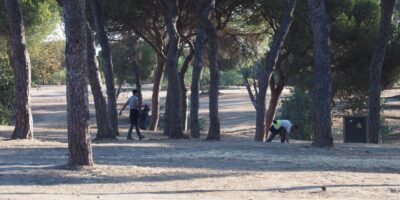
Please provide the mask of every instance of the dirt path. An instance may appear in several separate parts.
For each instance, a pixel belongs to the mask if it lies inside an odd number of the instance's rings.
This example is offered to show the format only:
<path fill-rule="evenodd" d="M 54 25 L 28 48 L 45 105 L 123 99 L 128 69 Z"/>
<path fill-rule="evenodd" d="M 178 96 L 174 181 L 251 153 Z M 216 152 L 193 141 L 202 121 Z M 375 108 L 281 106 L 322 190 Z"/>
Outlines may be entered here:
<path fill-rule="evenodd" d="M 223 91 L 220 103 L 221 108 L 222 142 L 212 142 L 194 139 L 188 140 L 166 140 L 158 133 L 146 133 L 147 141 L 124 141 L 127 125 L 126 120 L 127 112 L 121 120 L 121 135 L 118 141 L 102 143 L 93 142 L 93 156 L 96 164 L 95 168 L 76 171 L 67 170 L 63 164 L 67 164 L 68 152 L 66 141 L 66 122 L 65 87 L 44 87 L 34 90 L 32 101 L 35 125 L 35 141 L 12 141 L 4 140 L 11 134 L 12 126 L 0 126 L 0 172 L 0 200 L 9 199 L 153 199 L 265 199 L 400 199 L 400 148 L 392 145 L 338 144 L 334 150 L 311 148 L 309 143 L 300 141 L 289 144 L 271 143 L 273 144 L 257 143 L 252 141 L 253 134 L 254 110 L 243 90 L 239 91 Z M 207 117 L 207 98 L 202 98 L 201 115 Z M 91 126 L 95 126 L 94 112 L 91 108 Z M 145 99 L 149 101 L 150 93 L 145 93 Z"/>

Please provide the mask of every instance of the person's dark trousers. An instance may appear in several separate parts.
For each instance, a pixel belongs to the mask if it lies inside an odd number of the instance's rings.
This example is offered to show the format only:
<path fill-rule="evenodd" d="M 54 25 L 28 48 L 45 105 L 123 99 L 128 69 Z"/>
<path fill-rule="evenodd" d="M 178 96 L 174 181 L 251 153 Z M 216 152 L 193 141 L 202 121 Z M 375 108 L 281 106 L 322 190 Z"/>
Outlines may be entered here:
<path fill-rule="evenodd" d="M 130 120 L 131 124 L 129 129 L 127 139 L 132 139 L 132 130 L 134 126 L 136 131 L 140 141 L 143 137 L 140 132 L 139 126 L 139 118 L 140 114 L 139 110 L 135 109 L 130 109 Z"/>
<path fill-rule="evenodd" d="M 280 131 L 281 143 L 285 143 L 287 135 L 286 129 L 283 129 Z"/>
<path fill-rule="evenodd" d="M 267 140 L 267 142 L 271 142 L 277 134 L 279 134 L 285 130 L 283 129 L 285 128 L 281 127 L 278 129 L 277 129 L 273 126 L 271 126 L 270 130 L 271 134 L 269 136 Z M 283 140 L 283 144 L 285 141 L 286 140 Z M 282 139 L 281 137 L 281 141 L 282 143 Z"/>

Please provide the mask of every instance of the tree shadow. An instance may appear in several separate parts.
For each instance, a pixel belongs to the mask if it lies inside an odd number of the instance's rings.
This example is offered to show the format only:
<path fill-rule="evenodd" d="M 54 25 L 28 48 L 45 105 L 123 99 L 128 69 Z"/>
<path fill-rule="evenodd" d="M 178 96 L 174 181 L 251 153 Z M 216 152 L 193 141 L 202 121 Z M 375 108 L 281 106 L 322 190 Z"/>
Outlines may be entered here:
<path fill-rule="evenodd" d="M 124 176 L 106 175 L 93 170 L 89 170 L 76 172 L 76 175 L 71 175 L 65 169 L 57 167 L 47 167 L 40 170 L 36 168 L 16 168 L 14 173 L 11 171 L 7 173 L 1 173 L 0 185 L 39 185 L 46 186 L 51 185 L 78 184 L 113 184 L 137 182 L 165 182 L 172 181 L 189 180 L 205 178 L 217 178 L 243 175 L 243 173 L 231 173 L 233 172 L 215 174 L 207 173 L 160 173 L 148 175 L 140 175 Z M 35 174 L 27 172 L 27 170 L 37 170 Z M 19 182 L 13 181 L 11 180 L 19 180 Z"/>
<path fill-rule="evenodd" d="M 395 187 L 399 187 L 399 184 L 335 184 L 333 185 L 318 185 L 298 186 L 279 188 L 251 189 L 200 189 L 178 190 L 151 191 L 143 192 L 127 192 L 109 193 L 111 192 L 105 193 L 80 193 L 80 195 L 94 195 L 109 196 L 114 195 L 112 196 L 118 195 L 151 194 L 183 194 L 202 193 L 225 192 L 286 192 L 295 191 L 316 190 L 312 192 L 315 193 L 328 191 L 332 188 L 376 188 Z M 0 194 L 5 195 L 65 195 L 61 193 L 51 193 L 29 192 L 18 192 L 16 193 L 0 192 Z M 397 193 L 397 190 L 393 191 Z"/>

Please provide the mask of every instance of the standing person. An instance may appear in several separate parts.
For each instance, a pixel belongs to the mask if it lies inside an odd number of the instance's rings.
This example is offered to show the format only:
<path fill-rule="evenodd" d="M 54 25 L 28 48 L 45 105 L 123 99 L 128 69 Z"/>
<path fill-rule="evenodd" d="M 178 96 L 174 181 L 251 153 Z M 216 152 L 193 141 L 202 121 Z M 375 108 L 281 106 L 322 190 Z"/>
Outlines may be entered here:
<path fill-rule="evenodd" d="M 125 104 L 120 111 L 119 115 L 121 115 L 126 106 L 129 106 L 130 110 L 130 116 L 129 114 L 130 122 L 131 124 L 128 132 L 127 139 L 130 140 L 132 139 L 132 130 L 134 126 L 136 131 L 136 132 L 140 141 L 141 140 L 145 137 L 141 135 L 139 127 L 139 120 L 140 114 L 138 101 L 138 97 L 139 93 L 137 89 L 133 89 L 132 92 L 133 94 L 128 100 Z"/>
<path fill-rule="evenodd" d="M 275 135 L 280 134 L 281 139 L 281 143 L 285 143 L 286 140 L 288 144 L 289 143 L 288 136 L 287 136 L 292 130 L 296 130 L 297 129 L 297 125 L 292 125 L 292 123 L 288 120 L 275 120 L 274 119 L 273 124 L 270 129 L 271 134 L 269 136 L 267 140 L 267 142 L 271 142 L 274 139 Z"/>

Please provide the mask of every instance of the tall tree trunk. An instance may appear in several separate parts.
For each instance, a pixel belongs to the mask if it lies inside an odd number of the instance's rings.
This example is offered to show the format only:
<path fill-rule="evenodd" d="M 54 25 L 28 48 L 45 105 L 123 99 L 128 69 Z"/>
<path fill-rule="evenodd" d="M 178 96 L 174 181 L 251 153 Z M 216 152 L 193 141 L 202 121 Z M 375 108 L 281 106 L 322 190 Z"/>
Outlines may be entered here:
<path fill-rule="evenodd" d="M 182 65 L 180 72 L 178 73 L 179 77 L 179 81 L 181 90 L 182 110 L 182 122 L 183 130 L 186 131 L 187 129 L 187 112 L 188 104 L 187 100 L 188 98 L 187 94 L 187 90 L 185 82 L 185 75 L 188 69 L 190 62 L 193 60 L 194 54 L 195 53 L 192 41 L 191 41 L 181 34 L 180 34 L 183 39 L 184 37 L 185 42 L 189 45 L 190 50 L 189 54 L 185 59 L 183 64 Z"/>
<path fill-rule="evenodd" d="M 131 59 L 133 66 L 133 72 L 135 79 L 136 88 L 139 92 L 138 98 L 138 102 L 139 106 L 142 106 L 143 102 L 143 100 L 141 86 L 140 71 L 139 66 L 136 59 L 137 44 L 139 37 L 133 36 L 131 39 L 131 44 L 132 50 L 131 55 Z"/>
<path fill-rule="evenodd" d="M 104 65 L 104 75 L 106 80 L 106 84 L 108 104 L 108 112 L 111 124 L 117 136 L 119 135 L 118 126 L 118 114 L 116 108 L 116 95 L 114 82 L 113 77 L 113 67 L 110 49 L 107 36 L 104 27 L 101 14 L 102 13 L 99 1 L 97 0 L 89 0 L 91 9 L 93 16 L 95 24 L 96 31 L 96 35 L 102 50 L 101 51 L 102 56 Z"/>
<path fill-rule="evenodd" d="M 157 26 L 157 19 L 156 17 L 153 21 L 153 29 L 155 37 L 156 42 L 155 43 L 155 47 L 154 49 L 159 52 L 157 55 L 157 67 L 154 73 L 153 81 L 152 98 L 152 112 L 149 126 L 149 130 L 155 131 L 157 128 L 159 119 L 160 105 L 160 99 L 159 94 L 161 86 L 161 82 L 163 78 L 165 62 L 166 59 L 164 53 L 162 34 L 160 32 Z"/>
<path fill-rule="evenodd" d="M 152 110 L 151 118 L 149 126 L 149 130 L 155 131 L 157 128 L 159 120 L 160 104 L 160 99 L 159 95 L 161 87 L 161 82 L 163 78 L 165 62 L 165 59 L 160 56 L 157 56 L 157 67 L 154 73 L 153 81 L 152 98 L 152 106 L 151 110 Z"/>
<path fill-rule="evenodd" d="M 95 105 L 96 114 L 97 130 L 96 139 L 104 139 L 106 138 L 115 139 L 116 135 L 109 119 L 109 115 L 108 115 L 106 99 L 104 95 L 103 90 L 101 83 L 101 77 L 99 72 L 98 61 L 96 55 L 95 45 L 95 41 L 94 36 L 90 27 L 87 22 L 87 59 L 88 73 L 89 81 L 91 88 Z"/>
<path fill-rule="evenodd" d="M 273 76 L 271 76 L 269 85 L 271 93 L 271 97 L 269 102 L 268 109 L 266 113 L 266 118 L 265 122 L 266 128 L 267 130 L 270 126 L 271 128 L 272 121 L 273 121 L 277 106 L 278 105 L 280 96 L 283 90 L 286 83 L 287 79 L 283 74 L 282 72 L 279 72 L 280 75 L 279 78 L 277 85 L 275 79 Z M 265 132 L 268 133 L 268 131 Z"/>
<path fill-rule="evenodd" d="M 266 106 L 265 103 L 266 97 L 266 93 L 268 86 L 269 79 L 274 68 L 275 68 L 276 62 L 278 58 L 280 49 L 290 28 L 293 18 L 294 9 L 295 9 L 296 0 L 285 0 L 284 3 L 285 7 L 281 19 L 279 28 L 275 34 L 269 51 L 267 55 L 265 67 L 261 69 L 258 76 L 259 88 L 259 92 L 256 99 L 257 108 L 256 111 L 256 126 L 255 141 L 262 141 L 266 130 L 264 122 L 265 122 L 265 110 Z"/>
<path fill-rule="evenodd" d="M 211 21 L 208 17 L 205 23 L 205 31 L 208 38 L 208 58 L 210 70 L 210 78 L 209 101 L 209 112 L 210 122 L 208 134 L 206 140 L 220 140 L 220 126 L 218 105 L 219 85 L 219 77 L 218 54 L 218 40 L 216 30 Z M 209 9 L 215 9 L 215 0 L 207 0 L 208 7 L 212 7 Z"/>
<path fill-rule="evenodd" d="M 314 134 L 313 145 L 320 147 L 333 147 L 333 140 L 331 130 L 331 107 L 330 103 L 331 91 L 331 80 L 330 63 L 329 30 L 328 17 L 326 13 L 325 1 L 315 0 L 308 0 L 310 14 L 311 16 L 311 23 L 313 32 L 314 44 L 315 79 L 314 82 L 315 86 L 314 91 Z"/>
<path fill-rule="evenodd" d="M 171 138 L 179 139 L 185 137 L 182 130 L 182 118 L 180 88 L 179 80 L 178 75 L 178 50 L 179 36 L 177 30 L 178 9 L 177 4 L 178 4 L 177 0 L 162 0 L 163 5 L 166 10 L 166 23 L 169 41 L 168 42 L 168 51 L 166 63 L 166 67 L 168 71 L 168 84 L 166 101 L 165 120 L 165 126 L 164 133 Z"/>
<path fill-rule="evenodd" d="M 33 139 L 33 123 L 30 100 L 31 76 L 31 67 L 29 55 L 26 46 L 25 31 L 23 21 L 21 8 L 18 0 L 4 0 L 10 31 L 10 48 L 8 52 L 10 62 L 12 65 L 16 87 L 16 121 L 15 128 L 11 137 L 11 139 Z"/>
<path fill-rule="evenodd" d="M 198 25 L 196 34 L 195 49 L 192 77 L 191 89 L 190 104 L 190 115 L 191 133 L 191 137 L 196 138 L 200 138 L 200 127 L 198 115 L 199 111 L 199 82 L 201 74 L 202 66 L 202 52 L 204 47 L 205 35 L 205 24 L 209 17 L 212 7 L 208 5 L 205 1 L 202 1 L 198 11 L 198 15 L 200 19 Z"/>
<path fill-rule="evenodd" d="M 204 47 L 205 35 L 205 29 L 204 31 L 205 22 L 208 20 L 212 7 L 208 6 L 204 3 L 202 3 L 198 11 L 198 15 L 200 19 L 198 25 L 196 34 L 195 47 L 195 51 L 193 67 L 192 78 L 191 88 L 190 105 L 190 117 L 191 133 L 191 137 L 196 138 L 200 138 L 200 127 L 198 115 L 199 111 L 199 82 L 201 74 L 202 66 L 202 52 Z"/>
<path fill-rule="evenodd" d="M 63 12 L 65 25 L 66 43 L 66 50 L 67 82 L 67 109 L 68 131 L 69 161 L 69 165 L 76 166 L 80 166 L 85 165 L 92 166 L 93 162 L 89 128 L 88 90 L 87 57 L 87 47 L 85 7 L 85 0 L 69 0 L 63 2 Z"/>
<path fill-rule="evenodd" d="M 375 46 L 374 53 L 370 65 L 370 77 L 369 96 L 369 100 L 368 105 L 369 109 L 368 122 L 369 142 L 374 143 L 380 143 L 380 113 L 381 109 L 380 105 L 381 91 L 381 79 L 382 69 L 386 48 L 387 43 L 390 37 L 391 18 L 393 10 L 395 4 L 395 0 L 381 0 L 381 17 L 379 33 Z"/>

